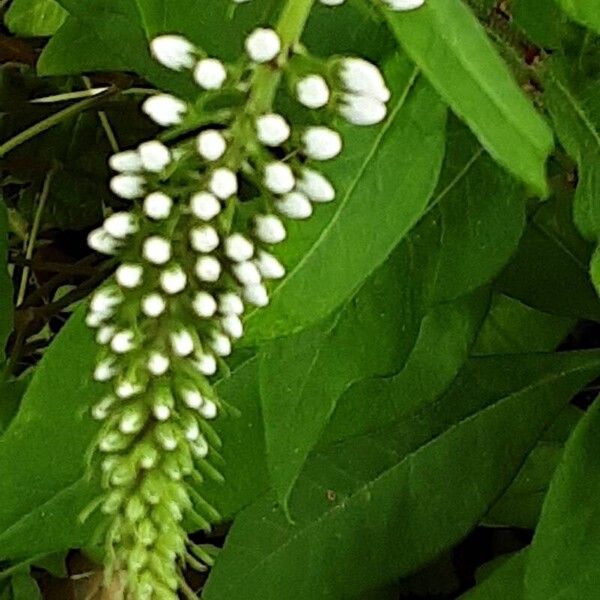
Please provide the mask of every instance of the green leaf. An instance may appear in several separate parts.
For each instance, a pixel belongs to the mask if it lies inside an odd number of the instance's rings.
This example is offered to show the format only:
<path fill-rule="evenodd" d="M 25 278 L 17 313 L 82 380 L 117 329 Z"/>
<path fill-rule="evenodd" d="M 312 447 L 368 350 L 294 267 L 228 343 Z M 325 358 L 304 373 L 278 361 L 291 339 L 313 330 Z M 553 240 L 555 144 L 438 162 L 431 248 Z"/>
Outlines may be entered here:
<path fill-rule="evenodd" d="M 524 578 L 527 555 L 527 549 L 515 554 L 504 560 L 502 564 L 496 567 L 491 574 L 482 581 L 474 588 L 465 594 L 461 596 L 459 600 L 524 600 L 523 578 Z"/>
<path fill-rule="evenodd" d="M 289 502 L 297 524 L 290 524 L 269 494 L 238 515 L 202 596 L 207 600 L 243 597 L 248 600 L 359 598 L 361 591 L 408 575 L 460 540 L 483 516 L 512 479 L 546 427 L 553 420 L 578 389 L 600 372 L 600 352 L 555 355 L 478 359 L 473 367 L 433 409 L 429 407 L 412 419 L 390 423 L 385 428 L 314 453 L 303 472 Z M 364 540 L 378 540 L 366 550 Z"/>
<path fill-rule="evenodd" d="M 388 404 L 390 396 L 406 398 L 404 407 L 394 406 L 397 412 L 413 410 L 415 403 L 431 402 L 454 377 L 465 359 L 482 316 L 486 300 L 482 296 L 440 309 L 422 320 L 436 303 L 454 299 L 482 286 L 498 272 L 517 246 L 523 228 L 524 208 L 519 190 L 482 150 L 466 129 L 454 120 L 449 127 L 449 152 L 440 182 L 427 216 L 400 245 L 386 265 L 380 269 L 335 319 L 294 336 L 277 340 L 263 350 L 261 373 L 262 397 L 270 472 L 279 499 L 284 506 L 297 476 L 308 454 L 321 435 L 342 393 L 352 384 L 364 378 L 397 375 L 390 380 L 375 381 L 375 403 Z M 362 388 L 369 383 L 358 384 L 358 395 L 347 398 L 336 418 L 334 429 L 342 431 L 355 422 L 355 411 L 362 412 Z M 436 377 L 423 378 L 430 369 L 436 369 Z M 366 425 L 371 421 L 366 417 L 359 421 Z"/>
<path fill-rule="evenodd" d="M 509 488 L 491 509 L 484 519 L 485 524 L 493 526 L 535 529 L 551 478 L 560 460 L 563 450 L 563 444 L 542 442 L 531 453 Z"/>
<path fill-rule="evenodd" d="M 577 90 L 572 88 L 567 75 L 571 67 L 558 57 L 550 62 L 544 72 L 544 102 L 552 118 L 559 139 L 571 157 L 577 161 L 579 167 L 577 191 L 575 201 L 574 213 L 575 221 L 583 236 L 591 241 L 597 241 L 600 237 L 600 126 L 590 111 L 594 102 L 593 98 L 580 98 Z M 596 105 L 600 104 L 600 95 L 595 98 Z"/>
<path fill-rule="evenodd" d="M 582 240 L 572 222 L 571 214 L 572 206 L 572 195 L 559 193 L 549 201 L 540 205 L 531 218 L 516 255 L 499 278 L 498 287 L 505 294 L 517 299 L 531 307 L 548 313 L 560 316 L 600 320 L 600 304 L 598 296 L 591 283 L 588 271 L 591 251 L 589 244 Z"/>
<path fill-rule="evenodd" d="M 556 0 L 561 8 L 574 20 L 600 33 L 600 0 Z"/>
<path fill-rule="evenodd" d="M 270 307 L 249 314 L 247 318 L 247 343 L 268 339 L 297 331 L 323 318 L 353 294 L 364 281 L 387 257 L 396 244 L 410 231 L 424 211 L 434 189 L 443 156 L 445 109 L 432 89 L 423 80 L 415 82 L 416 73 L 405 59 L 395 63 L 398 75 L 388 118 L 382 127 L 360 129 L 343 126 L 346 147 L 341 157 L 323 169 L 336 185 L 337 198 L 331 205 L 321 208 L 309 223 L 289 224 L 289 243 L 282 244 L 279 253 L 288 272 L 285 278 L 272 289 Z"/>
<path fill-rule="evenodd" d="M 553 0 L 514 0 L 511 7 L 514 24 L 525 33 L 530 40 L 541 47 L 548 49 L 554 49 L 559 48 L 566 29 L 566 18 Z"/>
<path fill-rule="evenodd" d="M 0 200 L 0 366 L 5 358 L 5 349 L 8 338 L 12 330 L 13 325 L 12 321 L 13 317 L 13 295 L 12 281 L 9 276 L 7 268 L 8 258 L 8 219 L 6 207 L 1 197 Z"/>
<path fill-rule="evenodd" d="M 25 376 L 18 379 L 13 379 L 5 381 L 0 381 L 0 434 L 3 433 L 17 412 L 22 398 L 30 381 L 30 376 Z"/>
<path fill-rule="evenodd" d="M 600 511 L 598 507 L 598 496 L 600 492 L 600 401 L 596 400 L 581 421 L 566 445 L 565 452 L 552 481 L 543 507 L 542 514 L 529 554 L 525 582 L 525 600 L 546 600 L 595 598 L 600 582 Z"/>
<path fill-rule="evenodd" d="M 13 34 L 25 37 L 48 36 L 54 35 L 66 19 L 69 14 L 54 0 L 13 0 L 8 10 L 5 15 L 5 23 L 7 27 Z"/>
<path fill-rule="evenodd" d="M 28 571 L 17 573 L 11 577 L 11 592 L 12 590 L 11 600 L 42 600 L 42 595 L 36 581 L 35 580 Z"/>
<path fill-rule="evenodd" d="M 473 352 L 477 355 L 506 354 L 515 353 L 553 351 L 575 325 L 575 320 L 568 317 L 562 317 L 536 310 L 511 297 L 501 294 L 496 294 L 490 310 L 483 325 Z"/>
<path fill-rule="evenodd" d="M 395 13 L 383 7 L 384 14 L 400 43 L 457 115 L 466 122 L 492 157 L 544 197 L 548 192 L 545 174 L 545 162 L 553 147 L 552 133 L 520 88 L 472 13 L 461 0 L 429 0 L 421 9 L 405 13 Z"/>

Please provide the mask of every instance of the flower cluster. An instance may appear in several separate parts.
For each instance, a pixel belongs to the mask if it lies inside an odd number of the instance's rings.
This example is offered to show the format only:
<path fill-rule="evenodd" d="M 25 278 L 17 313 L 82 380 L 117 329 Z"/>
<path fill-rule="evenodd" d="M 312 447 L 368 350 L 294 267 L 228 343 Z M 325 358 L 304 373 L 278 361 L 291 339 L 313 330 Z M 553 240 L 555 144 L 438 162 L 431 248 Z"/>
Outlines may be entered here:
<path fill-rule="evenodd" d="M 210 562 L 211 557 L 188 541 L 182 523 L 185 516 L 207 530 L 220 516 L 197 492 L 204 476 L 220 480 L 219 438 L 210 424 L 224 409 L 211 382 L 244 330 L 243 316 L 248 307 L 259 308 L 269 304 L 269 282 L 285 277 L 286 268 L 276 256 L 275 246 L 287 239 L 286 219 L 308 219 L 317 205 L 335 200 L 335 187 L 319 170 L 318 163 L 335 158 L 342 150 L 342 135 L 327 124 L 293 126 L 291 119 L 273 111 L 273 98 L 261 105 L 253 100 L 261 93 L 255 74 L 266 64 L 277 85 L 286 80 L 300 106 L 322 113 L 321 122 L 330 123 L 335 112 L 354 125 L 372 125 L 385 119 L 390 93 L 377 67 L 361 58 L 344 58 L 322 63 L 311 59 L 311 70 L 287 55 L 276 31 L 259 27 L 246 38 L 246 68 L 240 69 L 205 55 L 188 40 L 178 35 L 162 35 L 151 42 L 151 51 L 156 60 L 169 69 L 189 72 L 203 95 L 237 97 L 230 92 L 244 90 L 248 97 L 231 106 L 226 118 L 198 128 L 170 147 L 156 139 L 110 157 L 110 166 L 116 173 L 109 184 L 114 194 L 131 204 L 131 210 L 111 214 L 100 228 L 88 235 L 91 248 L 119 258 L 114 280 L 100 288 L 91 299 L 87 320 L 101 348 L 93 378 L 111 386 L 111 391 L 91 409 L 93 417 L 102 423 L 94 453 L 101 466 L 104 495 L 100 509 L 107 515 L 107 554 L 110 565 L 126 573 L 127 594 L 134 599 L 177 599 L 177 590 L 186 587 L 180 572 L 182 563 Z M 141 109 L 158 125 L 191 131 L 197 117 L 195 105 L 169 94 L 159 93 L 146 99 Z"/>

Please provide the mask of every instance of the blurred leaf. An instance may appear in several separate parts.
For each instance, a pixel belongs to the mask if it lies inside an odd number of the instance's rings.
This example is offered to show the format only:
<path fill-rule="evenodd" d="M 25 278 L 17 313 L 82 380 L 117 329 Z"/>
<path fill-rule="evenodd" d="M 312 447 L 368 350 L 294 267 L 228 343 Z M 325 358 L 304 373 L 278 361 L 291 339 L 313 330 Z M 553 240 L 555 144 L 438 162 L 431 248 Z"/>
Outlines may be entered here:
<path fill-rule="evenodd" d="M 518 300 L 502 294 L 496 294 L 489 313 L 484 322 L 474 349 L 473 353 L 477 355 L 504 354 L 554 350 L 561 341 L 565 338 L 576 322 L 573 318 L 557 316 L 534 309 Z"/>
<path fill-rule="evenodd" d="M 6 26 L 13 34 L 25 37 L 48 36 L 54 35 L 66 19 L 68 15 L 66 11 L 54 0 L 13 0 L 10 5 L 4 17 Z"/>
<path fill-rule="evenodd" d="M 7 341 L 13 327 L 13 294 L 12 281 L 9 276 L 7 267 L 8 257 L 8 217 L 6 207 L 1 197 L 0 200 L 0 365 L 3 363 L 6 356 L 5 351 Z"/>
<path fill-rule="evenodd" d="M 22 398 L 30 381 L 30 376 L 23 376 L 18 379 L 10 379 L 6 381 L 0 380 L 0 434 L 3 433 L 17 412 Z"/>
<path fill-rule="evenodd" d="M 275 600 L 333 599 L 359 595 L 361 591 L 408 575 L 460 540 L 482 517 L 512 479 L 544 430 L 579 388 L 600 372 L 599 352 L 546 356 L 510 357 L 476 360 L 470 375 L 462 378 L 434 409 L 430 407 L 412 419 L 390 423 L 384 428 L 316 452 L 305 467 L 289 503 L 297 524 L 290 524 L 269 494 L 238 515 L 204 591 L 205 600 L 232 598 Z M 378 540 L 365 551 L 365 540 Z"/>
<path fill-rule="evenodd" d="M 600 512 L 597 499 L 600 492 L 600 401 L 596 400 L 581 421 L 566 445 L 562 459 L 552 480 L 542 511 L 542 515 L 529 553 L 525 581 L 525 600 L 542 600 L 592 598 L 596 595 L 600 581 Z"/>
<path fill-rule="evenodd" d="M 553 0 L 512 0 L 512 14 L 514 24 L 525 33 L 530 40 L 539 46 L 548 49 L 560 48 L 562 38 L 565 31 L 566 19 L 556 4 Z"/>
<path fill-rule="evenodd" d="M 600 0 L 556 0 L 563 10 L 574 20 L 600 33 Z"/>
<path fill-rule="evenodd" d="M 6 600 L 42 600 L 42 595 L 36 581 L 35 581 L 28 570 L 16 573 L 10 578 L 10 582 L 8 588 L 5 592 Z M 3 596 L 1 600 L 5 600 Z"/>
<path fill-rule="evenodd" d="M 504 560 L 502 564 L 495 568 L 491 574 L 482 581 L 474 588 L 465 594 L 461 596 L 459 600 L 524 600 L 523 578 L 525 573 L 525 569 L 527 556 L 527 549 L 515 554 Z"/>
<path fill-rule="evenodd" d="M 403 47 L 458 116 L 465 120 L 491 156 L 542 196 L 547 194 L 545 162 L 553 147 L 552 132 L 524 94 L 472 13 L 461 0 L 430 0 L 417 11 L 397 13 L 383 8 L 384 14 Z"/>

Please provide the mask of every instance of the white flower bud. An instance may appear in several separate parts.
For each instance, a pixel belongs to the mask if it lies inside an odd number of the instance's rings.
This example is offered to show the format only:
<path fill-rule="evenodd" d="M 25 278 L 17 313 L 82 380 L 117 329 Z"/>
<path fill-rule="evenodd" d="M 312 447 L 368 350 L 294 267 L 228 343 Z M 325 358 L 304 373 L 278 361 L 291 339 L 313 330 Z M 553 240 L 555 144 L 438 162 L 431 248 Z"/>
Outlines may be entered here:
<path fill-rule="evenodd" d="M 110 188 L 114 194 L 122 198 L 132 200 L 141 197 L 144 193 L 145 179 L 142 175 L 126 174 L 120 174 L 111 178 L 110 183 Z"/>
<path fill-rule="evenodd" d="M 204 438 L 200 436 L 200 438 L 191 444 L 190 443 L 190 448 L 192 452 L 196 458 L 201 459 L 206 458 L 209 452 L 209 448 L 208 444 Z"/>
<path fill-rule="evenodd" d="M 346 1 L 344 0 L 320 0 L 321 4 L 323 4 L 327 6 L 337 6 L 341 5 Z"/>
<path fill-rule="evenodd" d="M 218 198 L 222 200 L 226 200 L 238 192 L 238 183 L 236 174 L 228 168 L 219 168 L 214 171 L 211 177 L 209 186 L 212 193 Z"/>
<path fill-rule="evenodd" d="M 210 400 L 206 400 L 202 407 L 200 409 L 200 413 L 205 419 L 210 420 L 216 418 L 218 411 L 217 406 L 214 402 Z"/>
<path fill-rule="evenodd" d="M 155 318 L 159 316 L 163 313 L 166 308 L 166 303 L 164 299 L 160 294 L 156 293 L 152 293 L 143 297 L 141 303 L 142 312 L 147 316 L 151 318 Z"/>
<path fill-rule="evenodd" d="M 147 364 L 148 371 L 152 374 L 156 376 L 160 376 L 167 372 L 169 368 L 170 364 L 169 358 L 165 355 L 156 351 L 151 353 L 148 359 Z"/>
<path fill-rule="evenodd" d="M 273 113 L 260 116 L 256 120 L 256 128 L 258 140 L 263 144 L 270 147 L 275 147 L 284 143 L 289 137 L 291 133 L 290 126 L 282 116 L 278 114 Z"/>
<path fill-rule="evenodd" d="M 217 363 L 215 357 L 211 354 L 203 353 L 194 363 L 199 372 L 206 376 L 210 376 L 215 374 L 217 370 Z"/>
<path fill-rule="evenodd" d="M 222 294 L 219 298 L 219 311 L 223 314 L 232 314 L 239 315 L 243 314 L 244 310 L 244 306 L 241 297 L 237 294 L 233 292 L 229 292 Z"/>
<path fill-rule="evenodd" d="M 426 0 L 383 0 L 392 10 L 399 11 L 408 11 L 413 10 L 419 8 L 424 5 Z"/>
<path fill-rule="evenodd" d="M 138 384 L 131 381 L 126 380 L 119 383 L 116 387 L 115 391 L 117 396 L 121 399 L 128 399 L 141 392 L 143 388 Z"/>
<path fill-rule="evenodd" d="M 163 291 L 170 295 L 174 295 L 180 293 L 186 288 L 187 282 L 187 277 L 184 271 L 179 265 L 175 265 L 163 271 L 160 276 L 160 284 Z"/>
<path fill-rule="evenodd" d="M 241 319 L 236 315 L 231 314 L 224 316 L 221 320 L 221 325 L 224 332 L 230 337 L 234 339 L 238 339 L 242 337 L 243 333 L 243 325 Z"/>
<path fill-rule="evenodd" d="M 85 319 L 85 322 L 87 326 L 93 329 L 97 328 L 101 326 L 103 321 L 107 318 L 107 315 L 99 313 L 93 312 L 88 312 Z"/>
<path fill-rule="evenodd" d="M 92 312 L 104 315 L 112 314 L 113 309 L 122 302 L 123 298 L 117 287 L 113 287 L 103 288 L 95 292 L 91 300 L 90 307 Z"/>
<path fill-rule="evenodd" d="M 117 400 L 115 396 L 109 395 L 101 400 L 93 407 L 91 412 L 92 416 L 95 420 L 104 420 L 108 415 L 110 410 Z"/>
<path fill-rule="evenodd" d="M 168 405 L 163 403 L 161 399 L 157 399 L 153 404 L 152 411 L 156 419 L 161 422 L 165 422 L 170 418 L 171 414 L 171 409 Z"/>
<path fill-rule="evenodd" d="M 298 82 L 296 89 L 297 99 L 302 105 L 312 109 L 317 109 L 325 106 L 329 102 L 330 96 L 330 89 L 325 79 L 319 75 L 307 75 Z"/>
<path fill-rule="evenodd" d="M 116 331 L 115 327 L 111 325 L 103 325 L 98 331 L 96 335 L 96 342 L 100 345 L 105 345 L 109 344 L 113 336 Z"/>
<path fill-rule="evenodd" d="M 171 246 L 168 240 L 160 236 L 150 236 L 143 242 L 143 254 L 144 258 L 153 264 L 158 265 L 164 265 L 171 259 Z"/>
<path fill-rule="evenodd" d="M 124 354 L 130 351 L 134 348 L 134 335 L 133 331 L 129 330 L 124 330 L 115 334 L 111 341 L 111 349 L 117 354 Z"/>
<path fill-rule="evenodd" d="M 115 359 L 111 357 L 103 360 L 98 363 L 94 371 L 93 377 L 95 381 L 100 382 L 106 382 L 113 378 L 118 372 L 118 369 L 115 363 Z"/>
<path fill-rule="evenodd" d="M 144 415 L 138 410 L 134 408 L 130 408 L 124 413 L 119 423 L 119 428 L 122 433 L 127 435 L 139 432 L 143 428 L 145 421 Z"/>
<path fill-rule="evenodd" d="M 255 233 L 258 239 L 263 242 L 269 244 L 274 244 L 282 242 L 286 236 L 286 231 L 284 225 L 278 217 L 274 215 L 257 215 L 254 220 L 255 226 Z"/>
<path fill-rule="evenodd" d="M 97 228 L 90 232 L 87 238 L 88 245 L 91 249 L 103 254 L 114 255 L 118 249 L 120 244 L 103 228 Z"/>
<path fill-rule="evenodd" d="M 217 309 L 217 303 L 212 295 L 204 291 L 200 291 L 195 296 L 192 305 L 195 312 L 200 318 L 209 318 L 213 316 Z"/>
<path fill-rule="evenodd" d="M 135 217 L 129 212 L 117 212 L 108 217 L 104 222 L 103 228 L 114 238 L 120 240 L 124 239 L 128 236 L 137 231 L 138 228 Z"/>
<path fill-rule="evenodd" d="M 154 220 L 162 220 L 168 218 L 172 210 L 173 202 L 169 196 L 162 192 L 157 191 L 150 194 L 145 198 L 143 207 L 145 215 Z"/>
<path fill-rule="evenodd" d="M 190 232 L 190 244 L 195 251 L 205 253 L 211 252 L 218 247 L 220 241 L 216 229 L 209 225 L 204 225 L 202 226 L 193 228 Z"/>
<path fill-rule="evenodd" d="M 204 399 L 198 390 L 191 388 L 185 388 L 180 391 L 180 393 L 185 404 L 190 408 L 195 410 L 200 408 L 204 402 Z"/>
<path fill-rule="evenodd" d="M 265 63 L 275 59 L 281 50 L 281 42 L 277 33 L 273 29 L 257 28 L 247 38 L 245 42 L 246 51 L 251 60 L 258 63 Z"/>
<path fill-rule="evenodd" d="M 264 251 L 260 251 L 254 262 L 263 278 L 268 279 L 280 279 L 284 277 L 285 273 L 285 269 L 276 257 Z"/>
<path fill-rule="evenodd" d="M 328 160 L 338 156 L 342 149 L 342 141 L 340 135 L 335 131 L 326 127 L 320 126 L 314 126 L 307 129 L 304 133 L 302 138 L 304 145 L 304 151 L 307 157 L 317 160 Z"/>
<path fill-rule="evenodd" d="M 171 151 L 163 144 L 157 140 L 152 140 L 141 144 L 138 149 L 144 169 L 147 171 L 155 173 L 160 173 L 171 161 Z"/>
<path fill-rule="evenodd" d="M 154 121 L 158 124 L 165 127 L 176 125 L 181 123 L 187 111 L 187 106 L 185 102 L 169 94 L 156 94 L 148 98 L 142 105 L 142 110 Z"/>
<path fill-rule="evenodd" d="M 225 241 L 225 254 L 232 260 L 236 262 L 241 262 L 249 260 L 254 255 L 254 247 L 251 241 L 250 241 L 241 234 L 236 233 L 229 236 Z"/>
<path fill-rule="evenodd" d="M 191 212 L 199 219 L 205 221 L 210 221 L 221 212 L 221 205 L 218 199 L 211 193 L 203 191 L 204 192 L 199 192 L 193 195 L 191 199 Z"/>
<path fill-rule="evenodd" d="M 346 90 L 358 95 L 373 98 L 385 104 L 390 98 L 390 92 L 380 71 L 377 66 L 363 59 L 355 57 L 350 57 L 342 60 L 340 68 L 340 78 Z"/>
<path fill-rule="evenodd" d="M 200 281 L 208 282 L 212 283 L 217 281 L 221 274 L 221 266 L 218 260 L 212 256 L 202 256 L 196 261 L 195 270 L 196 275 Z"/>
<path fill-rule="evenodd" d="M 194 78 L 200 87 L 206 90 L 216 90 L 221 88 L 227 77 L 227 73 L 224 65 L 220 60 L 213 58 L 204 58 L 198 62 L 194 70 Z"/>
<path fill-rule="evenodd" d="M 346 94 L 343 98 L 343 102 L 338 109 L 343 118 L 353 125 L 362 126 L 367 126 L 379 123 L 385 119 L 387 112 L 386 105 L 378 100 L 370 97 Z"/>
<path fill-rule="evenodd" d="M 232 267 L 232 271 L 236 278 L 244 285 L 253 285 L 261 283 L 261 276 L 257 267 L 254 263 L 246 261 L 236 264 Z"/>
<path fill-rule="evenodd" d="M 184 69 L 190 69 L 194 66 L 195 58 L 195 49 L 193 44 L 184 37 L 176 35 L 163 35 L 153 39 L 150 44 L 151 52 L 155 59 L 164 66 L 175 71 L 180 71 Z"/>
<path fill-rule="evenodd" d="M 131 289 L 138 287 L 142 283 L 143 275 L 143 267 L 139 265 L 125 263 L 125 264 L 120 265 L 116 271 L 115 276 L 117 283 L 124 288 Z"/>
<path fill-rule="evenodd" d="M 185 430 L 185 436 L 187 440 L 192 442 L 197 440 L 200 436 L 200 431 L 197 422 L 194 420 L 188 423 Z"/>
<path fill-rule="evenodd" d="M 276 201 L 275 205 L 278 211 L 289 218 L 294 219 L 305 219 L 310 217 L 313 211 L 312 206 L 308 198 L 301 192 L 294 191 L 287 194 L 282 198 Z"/>
<path fill-rule="evenodd" d="M 170 428 L 165 429 L 161 428 L 156 428 L 156 436 L 157 440 L 164 450 L 168 451 L 172 451 L 176 449 L 178 444 L 177 439 L 173 432 Z"/>
<path fill-rule="evenodd" d="M 190 355 L 194 349 L 194 341 L 192 336 L 189 331 L 182 329 L 178 331 L 171 333 L 170 338 L 172 350 L 178 357 L 185 357 Z"/>
<path fill-rule="evenodd" d="M 260 284 L 245 287 L 243 292 L 245 300 L 249 303 L 255 306 L 260 307 L 264 307 L 269 304 L 269 300 L 268 293 L 264 285 Z"/>
<path fill-rule="evenodd" d="M 283 194 L 291 191 L 295 185 L 295 180 L 293 172 L 290 166 L 282 162 L 271 162 L 265 168 L 265 177 L 264 182 L 267 189 L 276 194 Z"/>
<path fill-rule="evenodd" d="M 220 159 L 224 154 L 227 148 L 227 143 L 224 136 L 220 131 L 214 129 L 210 129 L 202 132 L 197 136 L 196 140 L 197 150 L 201 157 L 208 161 L 214 162 Z"/>
<path fill-rule="evenodd" d="M 328 179 L 318 172 L 310 169 L 305 168 L 302 172 L 301 178 L 297 182 L 298 190 L 305 194 L 312 202 L 329 202 L 335 200 L 335 189 Z"/>
<path fill-rule="evenodd" d="M 230 355 L 232 350 L 230 339 L 225 335 L 216 331 L 213 336 L 210 344 L 213 350 L 218 356 L 225 357 Z"/>
<path fill-rule="evenodd" d="M 112 170 L 123 173 L 133 173 L 141 171 L 143 167 L 141 158 L 137 150 L 128 150 L 120 152 L 113 155 L 109 158 L 109 166 Z"/>

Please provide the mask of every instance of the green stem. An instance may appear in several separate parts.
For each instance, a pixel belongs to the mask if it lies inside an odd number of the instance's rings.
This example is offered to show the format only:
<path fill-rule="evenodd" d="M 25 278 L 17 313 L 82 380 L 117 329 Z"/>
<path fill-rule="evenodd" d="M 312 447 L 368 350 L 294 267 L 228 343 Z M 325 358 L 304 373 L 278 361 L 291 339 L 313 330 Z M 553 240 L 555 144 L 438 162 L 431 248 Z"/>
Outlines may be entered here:
<path fill-rule="evenodd" d="M 252 83 L 253 92 L 249 102 L 249 110 L 258 114 L 268 111 L 272 106 L 282 75 L 281 67 L 287 62 L 290 50 L 299 42 L 315 0 L 288 0 L 281 12 L 276 28 L 282 42 L 282 51 L 277 70 L 268 65 L 261 65 L 257 67 Z"/>
<path fill-rule="evenodd" d="M 33 125 L 0 145 L 0 158 L 4 156 L 10 151 L 34 137 L 55 126 L 61 122 L 83 111 L 93 107 L 110 97 L 116 94 L 119 90 L 113 86 L 106 91 L 72 105 Z"/>

